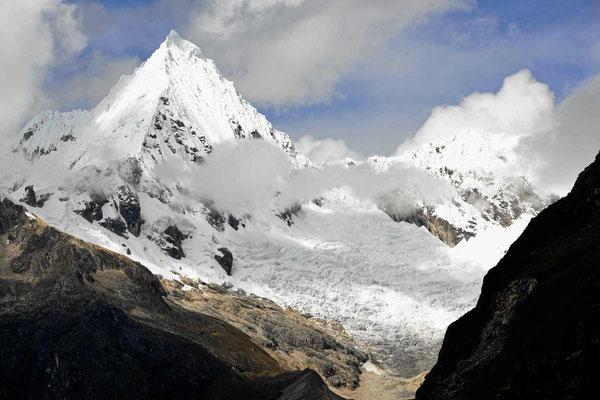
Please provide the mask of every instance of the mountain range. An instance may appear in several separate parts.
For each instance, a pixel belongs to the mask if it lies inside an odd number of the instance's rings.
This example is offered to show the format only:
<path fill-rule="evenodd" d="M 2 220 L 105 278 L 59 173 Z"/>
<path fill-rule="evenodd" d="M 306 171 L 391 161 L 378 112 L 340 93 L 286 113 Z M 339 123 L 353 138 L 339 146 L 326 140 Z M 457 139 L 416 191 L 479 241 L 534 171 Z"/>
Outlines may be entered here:
<path fill-rule="evenodd" d="M 199 48 L 172 31 L 151 57 L 130 75 L 124 77 L 92 111 L 43 112 L 27 123 L 1 158 L 0 191 L 9 201 L 25 206 L 34 219 L 82 240 L 107 249 L 115 260 L 122 256 L 142 265 L 175 291 L 193 294 L 200 282 L 269 299 L 275 304 L 299 310 L 305 316 L 336 321 L 356 343 L 332 347 L 352 350 L 350 358 L 327 363 L 306 359 L 302 363 L 317 370 L 331 387 L 355 389 L 360 364 L 369 360 L 400 376 L 411 379 L 433 367 L 447 326 L 475 305 L 484 274 L 499 260 L 531 219 L 557 199 L 537 189 L 526 176 L 515 175 L 511 167 L 519 136 L 471 132 L 449 132 L 447 136 L 396 156 L 380 156 L 323 164 L 315 163 L 297 151 L 288 135 L 275 129 L 268 120 L 240 96 Z M 274 391 L 291 384 L 300 375 L 269 383 Z M 153 279 L 156 301 L 162 307 L 160 290 Z M 246 336 L 245 324 L 227 315 Z M 25 221 L 19 206 L 5 205 Z M 67 318 L 89 318 L 66 310 Z M 241 378 L 240 388 L 256 385 Z M 116 313 L 103 308 L 89 313 Z M 264 334 L 265 343 L 277 338 Z M 484 248 L 486 256 L 474 251 Z M 84 281 L 91 282 L 82 271 Z"/>

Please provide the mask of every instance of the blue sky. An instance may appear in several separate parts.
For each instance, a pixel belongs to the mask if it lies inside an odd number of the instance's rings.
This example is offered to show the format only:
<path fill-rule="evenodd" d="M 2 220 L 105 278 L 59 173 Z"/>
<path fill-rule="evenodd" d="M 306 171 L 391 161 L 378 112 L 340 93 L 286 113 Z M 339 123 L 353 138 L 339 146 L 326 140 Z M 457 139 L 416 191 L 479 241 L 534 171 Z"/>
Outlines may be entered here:
<path fill-rule="evenodd" d="M 402 140 L 420 127 L 434 106 L 459 103 L 463 97 L 473 92 L 493 92 L 499 89 L 504 78 L 524 68 L 530 69 L 537 80 L 548 84 L 559 102 L 581 82 L 600 71 L 600 2 L 591 0 L 555 0 L 501 1 L 481 0 L 463 2 L 458 6 L 421 15 L 391 34 L 362 57 L 348 58 L 352 61 L 336 70 L 339 74 L 334 83 L 332 93 L 323 100 L 275 104 L 252 93 L 242 81 L 242 94 L 251 99 L 260 111 L 266 114 L 276 127 L 287 132 L 294 138 L 309 134 L 321 138 L 336 138 L 345 140 L 350 147 L 362 153 L 391 153 Z M 103 59 L 124 60 L 123 65 L 130 69 L 136 60 L 146 59 L 172 28 L 194 41 L 212 58 L 227 76 L 229 55 L 210 48 L 210 42 L 198 43 L 193 20 L 189 20 L 186 10 L 192 8 L 192 0 L 177 0 L 168 6 L 147 0 L 107 0 L 94 2 L 74 0 L 70 2 L 81 8 L 84 22 L 82 28 L 89 41 L 87 47 L 70 67 L 54 68 L 47 83 L 47 87 L 60 87 L 74 75 L 90 68 L 88 64 L 93 55 L 102 55 Z M 93 106 L 91 98 L 77 98 L 61 104 L 62 108 Z M 207 6 L 194 1 L 193 8 L 197 10 Z"/>

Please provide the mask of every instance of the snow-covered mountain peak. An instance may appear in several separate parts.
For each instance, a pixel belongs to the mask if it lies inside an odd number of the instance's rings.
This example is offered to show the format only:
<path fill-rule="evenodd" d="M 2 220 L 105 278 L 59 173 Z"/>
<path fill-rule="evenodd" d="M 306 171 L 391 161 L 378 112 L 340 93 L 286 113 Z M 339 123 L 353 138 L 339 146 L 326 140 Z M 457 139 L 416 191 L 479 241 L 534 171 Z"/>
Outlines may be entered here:
<path fill-rule="evenodd" d="M 550 202 L 550 197 L 537 190 L 520 171 L 516 149 L 521 139 L 520 135 L 495 134 L 478 131 L 462 131 L 440 138 L 393 157 L 372 157 L 368 160 L 377 170 L 383 171 L 398 163 L 426 171 L 435 177 L 447 180 L 452 184 L 456 192 L 453 198 L 442 204 L 427 204 L 417 205 L 413 214 L 407 216 L 390 214 L 394 219 L 426 226 L 430 231 L 452 247 L 462 240 L 472 237 L 484 230 L 498 226 L 507 227 L 519 219 L 534 216 Z"/>
<path fill-rule="evenodd" d="M 190 45 L 194 47 L 199 50 L 199 48 L 190 42 L 183 39 L 180 36 L 173 28 L 169 33 L 165 40 L 163 44 L 167 46 L 168 47 L 178 47 L 182 48 L 190 46 Z"/>
<path fill-rule="evenodd" d="M 503 176 L 515 173 L 514 168 L 517 162 L 515 150 L 522 137 L 518 135 L 496 134 L 480 131 L 473 131 L 467 130 L 439 138 L 393 157 L 382 157 L 374 156 L 369 160 L 379 169 L 387 169 L 390 165 L 401 162 L 424 169 L 436 175 L 443 175 L 450 171 L 465 175 L 470 174 L 481 176 L 488 175 Z"/>
<path fill-rule="evenodd" d="M 395 157 L 373 157 L 368 162 L 346 159 L 321 165 L 311 163 L 295 150 L 287 134 L 274 130 L 269 121 L 239 95 L 232 82 L 224 78 L 211 60 L 205 58 L 199 48 L 172 32 L 150 57 L 130 75 L 122 77 L 108 95 L 92 111 L 42 112 L 24 127 L 13 147 L 0 155 L 0 190 L 16 201 L 20 201 L 45 222 L 81 238 L 129 256 L 171 280 L 184 276 L 212 282 L 230 282 L 235 286 L 322 317 L 340 319 L 349 330 L 378 349 L 385 358 L 408 349 L 408 356 L 393 362 L 423 371 L 434 357 L 446 324 L 471 307 L 480 287 L 480 274 L 427 232 L 412 225 L 423 226 L 451 247 L 490 229 L 496 231 L 534 215 L 545 205 L 524 179 L 499 179 L 498 171 L 505 169 L 517 137 L 473 132 L 456 133 Z M 431 196 L 412 195 L 414 184 L 394 173 L 376 180 L 368 164 L 381 171 L 401 161 L 451 182 L 456 190 L 430 201 Z M 300 203 L 288 205 L 277 201 L 285 196 L 270 182 L 288 160 L 324 173 L 290 174 L 290 184 L 308 188 L 308 196 L 301 190 Z M 255 152 L 262 140 L 282 148 L 289 156 L 265 164 L 245 155 Z M 212 148 L 220 143 L 248 140 L 250 146 L 223 146 L 240 152 L 229 153 Z M 416 185 L 449 187 L 448 183 L 424 179 L 418 170 Z M 241 198 L 252 206 L 242 210 L 227 205 L 223 199 Z M 245 193 L 260 192 L 259 200 L 246 201 Z M 356 319 L 357 308 L 368 317 Z M 261 185 L 273 194 L 263 197 Z M 469 293 L 457 299 L 453 293 Z M 370 196 L 357 196 L 362 189 Z M 359 188 L 356 193 L 345 184 Z"/>
<path fill-rule="evenodd" d="M 70 170 L 82 168 L 91 164 L 101 166 L 108 162 L 134 157 L 149 165 L 155 164 L 166 158 L 182 158 L 186 161 L 198 161 L 211 152 L 214 145 L 238 139 L 262 139 L 280 146 L 292 157 L 298 156 L 288 136 L 274 129 L 268 120 L 238 94 L 232 82 L 223 77 L 212 60 L 205 58 L 197 46 L 181 38 L 175 31 L 171 31 L 165 40 L 149 58 L 129 76 L 124 76 L 103 100 L 91 112 L 77 111 L 67 113 L 45 112 L 37 116 L 24 127 L 12 149 L 14 153 L 23 153 L 31 162 L 38 163 L 42 159 L 52 159 L 51 165 L 61 164 Z"/>
<path fill-rule="evenodd" d="M 514 163 L 514 151 L 520 139 L 518 135 L 493 134 L 485 132 L 463 131 L 437 140 L 418 147 L 399 156 L 400 160 L 412 164 L 416 164 L 428 170 L 438 170 L 442 168 L 451 169 L 463 173 L 470 173 L 504 175 L 509 172 L 510 168 Z"/>

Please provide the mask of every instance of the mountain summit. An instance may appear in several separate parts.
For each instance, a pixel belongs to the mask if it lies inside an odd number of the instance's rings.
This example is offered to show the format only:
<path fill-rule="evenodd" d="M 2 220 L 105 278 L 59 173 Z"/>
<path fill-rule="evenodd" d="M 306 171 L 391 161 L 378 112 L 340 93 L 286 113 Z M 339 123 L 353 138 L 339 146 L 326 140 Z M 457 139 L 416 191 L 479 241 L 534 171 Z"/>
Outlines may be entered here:
<path fill-rule="evenodd" d="M 92 111 L 42 112 L 22 129 L 14 144 L 1 155 L 0 191 L 48 224 L 67 233 L 140 262 L 168 281 L 192 280 L 229 285 L 312 315 L 339 321 L 356 338 L 376 351 L 378 359 L 405 377 L 415 376 L 433 366 L 446 326 L 474 305 L 485 267 L 481 261 L 457 257 L 456 251 L 492 230 L 501 231 L 501 240 L 493 235 L 492 258 L 504 251 L 516 231 L 545 204 L 523 179 L 507 180 L 495 168 L 506 164 L 501 153 L 495 153 L 497 136 L 470 133 L 450 136 L 397 157 L 374 157 L 366 163 L 345 163 L 330 170 L 310 162 L 295 150 L 289 137 L 273 128 L 269 121 L 239 95 L 201 50 L 172 31 L 158 49 L 130 75 L 122 77 L 106 97 Z M 405 169 L 395 170 L 394 164 L 409 164 L 420 186 L 427 177 L 422 170 L 436 177 L 430 181 L 449 189 L 433 205 L 401 176 Z M 311 189 L 285 203 L 272 178 Z M 226 205 L 228 199 L 259 191 L 259 199 L 240 211 Z M 366 197 L 346 186 L 369 180 Z M 276 152 L 277 163 L 261 159 L 263 149 Z M 336 380 L 342 375 L 328 368 L 323 373 Z M 342 380 L 338 384 L 352 387 L 354 379 Z M 506 227 L 518 228 L 505 236 Z M 392 203 L 407 206 L 386 209 Z"/>
<path fill-rule="evenodd" d="M 67 113 L 45 112 L 37 116 L 23 128 L 12 151 L 23 153 L 34 163 L 40 158 L 52 158 L 55 165 L 57 161 L 71 169 L 81 168 L 89 164 L 104 165 L 108 159 L 115 160 L 133 156 L 150 165 L 173 155 L 185 160 L 198 161 L 211 152 L 214 145 L 237 139 L 260 139 L 278 144 L 291 156 L 298 155 L 287 135 L 274 129 L 266 118 L 240 96 L 232 83 L 221 75 L 212 60 L 205 58 L 197 46 L 181 38 L 175 31 L 171 31 L 165 40 L 149 59 L 130 75 L 122 77 L 109 94 L 91 111 L 75 111 Z"/>

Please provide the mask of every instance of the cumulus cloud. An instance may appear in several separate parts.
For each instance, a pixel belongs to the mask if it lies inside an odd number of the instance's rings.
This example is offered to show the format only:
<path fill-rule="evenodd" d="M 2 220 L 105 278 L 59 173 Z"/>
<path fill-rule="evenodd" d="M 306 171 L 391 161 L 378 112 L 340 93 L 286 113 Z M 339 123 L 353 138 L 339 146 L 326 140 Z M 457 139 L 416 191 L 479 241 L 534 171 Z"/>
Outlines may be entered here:
<path fill-rule="evenodd" d="M 362 158 L 359 154 L 349 149 L 345 142 L 340 139 L 317 139 L 309 135 L 300 138 L 294 143 L 297 150 L 308 157 L 311 160 L 318 163 L 326 163 L 350 158 L 354 160 L 358 160 Z"/>
<path fill-rule="evenodd" d="M 548 129 L 553 123 L 554 95 L 546 84 L 536 81 L 529 70 L 524 69 L 504 79 L 501 89 L 496 93 L 474 93 L 464 98 L 460 105 L 436 107 L 422 127 L 416 133 L 414 137 L 401 144 L 397 151 L 398 154 L 439 138 L 461 132 L 470 131 L 478 132 L 482 131 L 493 134 L 528 135 Z"/>
<path fill-rule="evenodd" d="M 0 136 L 14 135 L 26 118 L 49 102 L 48 96 L 44 93 L 43 84 L 48 72 L 51 67 L 65 61 L 84 48 L 87 39 L 81 32 L 74 5 L 58 0 L 39 0 L 35 1 L 5 0 L 0 3 L 0 37 L 2 41 L 2 73 L 0 77 L 0 91 L 3 95 L 0 99 L 0 108 L 11 111 L 5 113 L 0 123 Z"/>
<path fill-rule="evenodd" d="M 600 74 L 580 84 L 560 105 L 555 105 L 553 92 L 543 83 L 536 81 L 529 70 L 522 70 L 505 79 L 501 89 L 496 93 L 474 93 L 466 97 L 460 105 L 437 107 L 416 134 L 398 147 L 397 154 L 433 140 L 459 132 L 484 132 L 495 134 L 516 135 L 521 138 L 514 150 L 514 165 L 511 166 L 513 173 L 527 176 L 543 190 L 563 195 L 570 189 L 578 173 L 591 162 L 600 149 L 600 132 L 596 129 L 600 124 L 600 117 L 596 111 L 600 105 Z"/>
<path fill-rule="evenodd" d="M 524 164 L 533 169 L 533 178 L 542 186 L 548 190 L 562 195 L 567 193 L 571 188 L 577 176 L 587 165 L 591 163 L 600 150 L 600 115 L 598 111 L 600 107 L 600 74 L 587 80 L 574 89 L 570 95 L 554 109 L 553 118 L 556 124 L 550 129 L 541 131 L 524 139 L 518 151 Z"/>
<path fill-rule="evenodd" d="M 223 69 L 227 76 L 234 80 L 246 97 L 262 105 L 279 107 L 284 106 L 327 102 L 336 95 L 335 86 L 343 75 L 350 70 L 357 61 L 370 56 L 390 38 L 416 19 L 434 11 L 444 10 L 463 2 L 459 0 L 426 0 L 417 2 L 410 0 L 332 0 L 325 2 L 318 0 L 210 0 L 208 7 L 200 7 L 198 12 L 193 14 L 185 35 L 200 46 Z"/>

